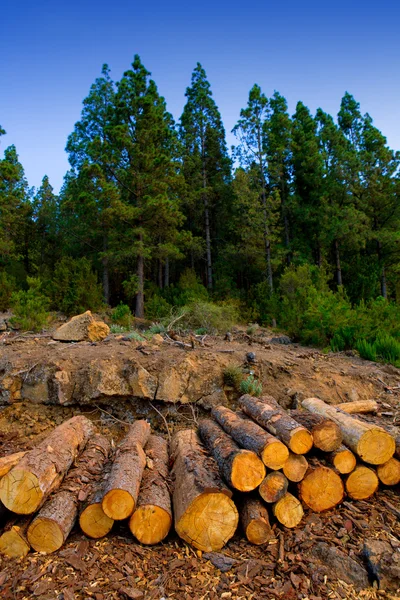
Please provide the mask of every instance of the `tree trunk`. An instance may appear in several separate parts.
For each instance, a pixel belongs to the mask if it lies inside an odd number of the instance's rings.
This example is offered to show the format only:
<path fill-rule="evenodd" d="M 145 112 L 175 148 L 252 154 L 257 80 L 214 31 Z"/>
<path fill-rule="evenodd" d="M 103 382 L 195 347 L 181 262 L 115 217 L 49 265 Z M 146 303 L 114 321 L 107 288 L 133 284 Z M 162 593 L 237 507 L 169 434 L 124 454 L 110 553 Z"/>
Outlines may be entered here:
<path fill-rule="evenodd" d="M 377 474 L 380 481 L 385 485 L 392 486 L 397 485 L 400 481 L 400 461 L 395 458 L 391 458 L 388 462 L 378 466 L 377 469 Z"/>
<path fill-rule="evenodd" d="M 308 462 L 304 455 L 298 455 L 291 453 L 288 459 L 285 463 L 283 467 L 283 472 L 289 481 L 297 483 L 301 481 L 304 477 L 308 469 Z"/>
<path fill-rule="evenodd" d="M 381 282 L 381 296 L 387 299 L 387 291 L 386 272 L 385 265 L 383 260 L 382 251 L 382 243 L 379 241 L 377 241 L 377 252 L 379 261 L 382 266 L 380 284 Z"/>
<path fill-rule="evenodd" d="M 240 521 L 247 539 L 251 544 L 260 545 L 267 543 L 270 539 L 274 538 L 274 534 L 270 525 L 268 512 L 266 508 L 259 499 L 251 497 L 246 497 L 243 501 L 240 510 Z"/>
<path fill-rule="evenodd" d="M 116 520 L 122 520 L 130 517 L 135 508 L 139 493 L 140 485 L 143 473 L 146 463 L 146 457 L 143 449 L 147 442 L 150 434 L 150 424 L 143 420 L 138 420 L 132 425 L 130 425 L 127 433 L 117 448 L 116 455 L 108 481 L 105 490 L 105 494 L 102 501 L 102 509 L 109 518 Z"/>
<path fill-rule="evenodd" d="M 259 488 L 259 493 L 263 500 L 268 503 L 272 503 L 276 502 L 280 499 L 286 494 L 288 487 L 289 483 L 287 478 L 281 471 L 275 471 L 268 474 L 260 485 Z"/>
<path fill-rule="evenodd" d="M 340 476 L 333 470 L 324 466 L 317 466 L 314 468 L 310 468 L 308 472 L 299 485 L 299 493 L 302 501 L 315 512 L 320 512 L 331 509 L 342 501 L 344 496 L 344 487 Z"/>
<path fill-rule="evenodd" d="M 260 425 L 279 438 L 296 454 L 305 454 L 312 448 L 313 442 L 312 435 L 301 425 L 297 422 L 284 411 L 271 396 L 265 396 L 260 400 L 249 395 L 244 395 L 239 400 L 239 404 L 243 411 Z"/>
<path fill-rule="evenodd" d="M 352 471 L 346 480 L 346 489 L 347 493 L 352 499 L 359 500 L 364 500 L 373 495 L 378 488 L 379 482 L 378 478 L 374 470 L 362 465 L 357 467 L 354 471 Z"/>
<path fill-rule="evenodd" d="M 162 262 L 160 258 L 158 261 L 158 286 L 160 290 L 163 288 L 163 271 Z"/>
<path fill-rule="evenodd" d="M 296 497 L 289 493 L 286 493 L 280 500 L 273 505 L 273 513 L 276 519 L 283 525 L 288 528 L 292 528 L 297 527 L 301 521 L 304 513 L 301 503 Z"/>
<path fill-rule="evenodd" d="M 236 413 L 221 405 L 212 409 L 212 415 L 227 433 L 242 447 L 252 451 L 259 455 L 266 466 L 271 469 L 276 470 L 281 468 L 289 456 L 289 452 L 285 444 L 248 418 L 242 413 Z"/>
<path fill-rule="evenodd" d="M 205 138 L 203 134 L 202 139 L 202 174 L 203 196 L 204 213 L 205 223 L 206 249 L 207 273 L 207 288 L 212 291 L 213 283 L 212 265 L 211 244 L 210 223 L 209 212 L 209 208 L 206 188 L 207 188 L 206 160 L 205 157 Z"/>
<path fill-rule="evenodd" d="M 356 401 L 340 404 L 336 407 L 348 414 L 355 414 L 376 413 L 378 410 L 378 403 L 374 400 L 362 400 L 360 401 Z"/>
<path fill-rule="evenodd" d="M 263 227 L 263 232 L 265 252 L 266 266 L 266 277 L 271 293 L 273 293 L 273 280 L 271 258 L 270 233 L 268 223 L 268 215 L 266 191 L 266 186 L 264 170 L 264 165 L 262 143 L 261 126 L 258 124 L 257 133 L 258 156 L 261 181 L 261 197 L 264 220 Z"/>
<path fill-rule="evenodd" d="M 333 406 L 328 404 L 317 398 L 309 398 L 302 402 L 303 407 L 312 412 L 323 416 L 336 422 L 339 426 L 341 430 L 344 443 L 363 460 L 368 463 L 377 465 L 385 463 L 393 456 L 395 449 L 395 442 L 391 435 L 378 426 L 367 423 L 342 412 Z"/>
<path fill-rule="evenodd" d="M 47 554 L 56 551 L 64 544 L 74 525 L 78 512 L 79 496 L 85 493 L 85 488 L 89 487 L 89 493 L 94 483 L 99 480 L 103 473 L 103 469 L 111 450 L 110 442 L 102 435 L 96 434 L 89 440 L 85 449 L 77 460 L 75 467 L 68 472 L 59 490 L 48 500 L 29 526 L 27 534 L 29 543 L 36 551 Z"/>
<path fill-rule="evenodd" d="M 164 277 L 164 286 L 165 288 L 169 286 L 169 268 L 170 264 L 169 261 L 169 257 L 167 256 L 165 260 Z"/>
<path fill-rule="evenodd" d="M 144 318 L 144 256 L 140 253 L 137 258 L 137 265 L 138 287 L 138 291 L 136 296 L 135 315 L 138 318 Z M 141 236 L 140 237 L 140 241 L 142 241 Z"/>
<path fill-rule="evenodd" d="M 340 252 L 338 240 L 335 240 L 334 245 L 335 252 L 335 256 L 336 274 L 337 286 L 342 286 L 342 274 L 340 258 Z"/>
<path fill-rule="evenodd" d="M 0 537 L 0 552 L 9 558 L 14 558 L 18 559 L 23 558 L 27 555 L 30 550 L 30 545 L 26 534 L 31 519 L 26 517 L 18 520 L 14 519 L 6 526 L 5 530 Z"/>
<path fill-rule="evenodd" d="M 27 453 L 16 466 L 0 480 L 0 499 L 9 510 L 18 514 L 31 514 L 41 507 L 50 493 L 59 487 L 65 474 L 75 459 L 82 450 L 95 431 L 93 424 L 85 416 L 77 416 L 70 419 L 59 426 L 37 446 Z"/>
<path fill-rule="evenodd" d="M 353 453 L 349 449 L 342 445 L 338 449 L 330 453 L 325 454 L 324 457 L 340 474 L 347 474 L 351 472 L 355 469 L 356 465 L 356 459 Z"/>
<path fill-rule="evenodd" d="M 26 454 L 28 452 L 17 452 L 0 458 L 0 478 L 7 474 L 13 467 L 15 467 Z"/>
<path fill-rule="evenodd" d="M 338 425 L 333 421 L 325 418 L 319 415 L 313 414 L 307 411 L 293 410 L 289 412 L 293 418 L 303 426 L 312 434 L 314 446 L 319 449 L 325 452 L 331 452 L 337 449 L 342 444 L 342 434 Z"/>
<path fill-rule="evenodd" d="M 173 437 L 171 446 L 173 463 L 172 476 L 174 483 L 173 502 L 175 525 L 176 531 L 180 537 L 198 549 L 205 551 L 216 551 L 221 549 L 234 534 L 238 523 L 238 512 L 231 498 L 232 494 L 222 481 L 216 463 L 204 450 L 195 432 L 191 429 L 178 431 Z"/>
<path fill-rule="evenodd" d="M 167 441 L 158 436 L 150 435 L 146 448 L 146 455 L 150 463 L 145 470 L 143 476 L 136 508 L 129 522 L 129 527 L 133 535 L 143 544 L 150 545 L 160 543 L 167 535 L 172 525 L 172 515 L 171 500 L 168 485 L 168 465 L 169 459 Z"/>
<path fill-rule="evenodd" d="M 102 276 L 103 284 L 103 295 L 104 301 L 108 306 L 110 301 L 110 297 L 109 274 L 109 262 L 107 256 L 103 256 L 102 260 L 103 272 L 103 278 Z M 105 233 L 103 236 L 103 253 L 107 252 L 108 248 L 108 237 Z"/>
<path fill-rule="evenodd" d="M 257 488 L 264 479 L 266 471 L 263 463 L 254 452 L 241 449 L 223 429 L 216 423 L 210 419 L 202 419 L 199 423 L 199 433 L 205 445 L 216 461 L 219 467 L 221 473 L 228 485 L 242 492 L 248 492 Z"/>

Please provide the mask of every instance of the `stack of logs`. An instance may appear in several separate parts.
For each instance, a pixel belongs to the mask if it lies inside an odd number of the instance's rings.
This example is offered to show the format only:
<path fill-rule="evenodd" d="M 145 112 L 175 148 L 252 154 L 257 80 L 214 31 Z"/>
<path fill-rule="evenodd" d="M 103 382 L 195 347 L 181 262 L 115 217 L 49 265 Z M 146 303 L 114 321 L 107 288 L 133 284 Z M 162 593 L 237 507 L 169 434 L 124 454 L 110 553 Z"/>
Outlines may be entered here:
<path fill-rule="evenodd" d="M 76 521 L 87 536 L 96 539 L 108 534 L 115 521 L 126 520 L 133 535 L 143 544 L 155 544 L 164 540 L 170 531 L 173 515 L 177 534 L 198 549 L 208 551 L 221 549 L 236 531 L 239 517 L 247 539 L 254 544 L 266 544 L 273 536 L 270 520 L 270 511 L 279 523 L 289 528 L 297 527 L 302 519 L 304 506 L 316 512 L 331 509 L 341 502 L 346 494 L 353 499 L 367 499 L 377 490 L 379 479 L 385 486 L 400 483 L 400 440 L 382 428 L 359 419 L 348 413 L 367 408 L 356 403 L 334 407 L 316 398 L 303 400 L 303 409 L 287 412 L 269 395 L 260 399 L 245 395 L 239 399 L 240 412 L 221 406 L 212 409 L 212 419 L 201 419 L 197 432 L 191 429 L 177 431 L 172 439 L 169 454 L 167 440 L 151 434 L 149 424 L 141 419 L 132 424 L 115 451 L 107 438 L 97 432 L 91 422 L 84 416 L 73 417 L 58 427 L 41 443 L 29 452 L 21 452 L 0 459 L 0 519 L 5 525 L 0 540 L 0 551 L 10 557 L 24 557 L 31 548 L 44 553 L 54 552 L 63 546 Z"/>

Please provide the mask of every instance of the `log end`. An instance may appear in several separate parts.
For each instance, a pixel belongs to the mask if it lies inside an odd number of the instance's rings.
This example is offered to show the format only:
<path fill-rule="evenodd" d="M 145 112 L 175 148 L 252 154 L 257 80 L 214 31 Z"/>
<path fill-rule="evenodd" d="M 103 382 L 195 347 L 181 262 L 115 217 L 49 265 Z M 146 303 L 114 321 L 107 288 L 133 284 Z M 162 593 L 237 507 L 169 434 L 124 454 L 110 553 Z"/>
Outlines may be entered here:
<path fill-rule="evenodd" d="M 360 439 L 357 445 L 357 453 L 362 460 L 370 464 L 377 465 L 386 463 L 393 455 L 395 451 L 395 440 L 389 433 L 379 428 L 371 429 L 365 432 Z"/>
<path fill-rule="evenodd" d="M 301 498 L 308 507 L 315 512 L 319 512 L 333 508 L 343 500 L 344 492 L 344 487 L 340 476 L 330 468 L 321 466 L 310 471 L 300 483 L 299 487 Z"/>
<path fill-rule="evenodd" d="M 180 537 L 198 549 L 207 552 L 220 550 L 234 534 L 236 530 L 238 522 L 238 513 L 235 505 L 231 499 L 224 493 L 208 493 L 206 492 L 196 497 L 187 509 L 178 522 L 175 523 L 175 529 Z"/>
<path fill-rule="evenodd" d="M 102 508 L 104 512 L 110 519 L 117 520 L 124 520 L 131 516 L 135 507 L 135 501 L 130 493 L 121 489 L 112 489 L 103 497 L 102 504 Z"/>
<path fill-rule="evenodd" d="M 278 471 L 273 472 L 268 474 L 259 487 L 259 493 L 263 500 L 268 503 L 272 503 L 276 502 L 286 494 L 288 487 L 288 481 L 286 477 L 282 472 Z"/>
<path fill-rule="evenodd" d="M 356 465 L 356 458 L 350 450 L 346 449 L 342 450 L 335 455 L 333 459 L 333 465 L 337 470 L 341 474 L 349 474 L 355 469 Z"/>
<path fill-rule="evenodd" d="M 60 548 L 64 542 L 64 536 L 61 528 L 56 522 L 49 518 L 37 517 L 31 524 L 28 529 L 27 534 L 28 540 L 31 545 L 36 551 L 47 554 L 54 552 Z"/>
<path fill-rule="evenodd" d="M 314 446 L 322 451 L 327 452 L 331 452 L 339 448 L 342 443 L 342 435 L 341 431 L 339 427 L 336 423 L 332 421 L 326 420 L 321 427 L 315 427 L 313 430 L 313 440 Z"/>
<path fill-rule="evenodd" d="M 257 518 L 250 521 L 246 529 L 245 534 L 248 541 L 255 545 L 262 545 L 266 543 L 273 538 L 273 534 L 269 522 L 261 518 Z"/>
<path fill-rule="evenodd" d="M 363 500 L 368 498 L 375 493 L 379 484 L 378 478 L 375 472 L 371 469 L 362 465 L 356 468 L 348 477 L 346 481 L 346 489 L 348 494 L 352 499 L 359 500 Z"/>
<path fill-rule="evenodd" d="M 289 493 L 287 493 L 273 506 L 273 513 L 277 520 L 283 525 L 288 528 L 295 528 L 300 522 L 304 513 L 303 508 L 300 502 L 296 497 Z"/>
<path fill-rule="evenodd" d="M 263 450 L 261 454 L 261 458 L 264 464 L 270 469 L 274 470 L 278 470 L 282 468 L 289 456 L 289 451 L 286 445 L 277 439 L 276 441 L 268 444 Z"/>
<path fill-rule="evenodd" d="M 28 542 L 19 533 L 19 526 L 13 526 L 10 530 L 4 533 L 0 537 L 0 552 L 9 558 L 24 558 L 28 553 L 30 549 Z"/>
<path fill-rule="evenodd" d="M 82 512 L 79 519 L 80 526 L 84 534 L 91 538 L 96 539 L 102 538 L 110 532 L 114 523 L 114 520 L 108 517 L 104 512 L 100 503 L 95 503 L 86 507 Z"/>
<path fill-rule="evenodd" d="M 292 431 L 290 438 L 289 447 L 292 452 L 296 454 L 305 454 L 310 451 L 313 445 L 313 437 L 311 433 L 302 427 L 298 427 Z"/>
<path fill-rule="evenodd" d="M 42 503 L 43 493 L 40 487 L 38 478 L 32 473 L 22 469 L 14 468 L 0 480 L 0 499 L 7 508 L 16 514 L 25 515 L 31 514 L 37 510 Z"/>
<path fill-rule="evenodd" d="M 159 543 L 167 536 L 172 524 L 172 519 L 170 513 L 158 506 L 152 505 L 143 505 L 136 510 L 131 517 L 129 523 L 129 528 L 138 541 L 146 545 L 153 545 Z"/>
<path fill-rule="evenodd" d="M 301 481 L 306 473 L 308 469 L 308 462 L 304 455 L 299 455 L 291 453 L 283 468 L 283 472 L 289 481 L 297 483 Z"/>
<path fill-rule="evenodd" d="M 235 456 L 232 466 L 231 477 L 231 482 L 233 487 L 238 490 L 244 492 L 252 491 L 258 487 L 265 477 L 266 471 L 264 463 L 260 460 L 256 454 L 247 450 L 243 450 Z"/>
<path fill-rule="evenodd" d="M 395 458 L 391 458 L 389 461 L 377 467 L 377 474 L 380 481 L 385 485 L 392 486 L 397 485 L 400 481 L 400 461 Z"/>

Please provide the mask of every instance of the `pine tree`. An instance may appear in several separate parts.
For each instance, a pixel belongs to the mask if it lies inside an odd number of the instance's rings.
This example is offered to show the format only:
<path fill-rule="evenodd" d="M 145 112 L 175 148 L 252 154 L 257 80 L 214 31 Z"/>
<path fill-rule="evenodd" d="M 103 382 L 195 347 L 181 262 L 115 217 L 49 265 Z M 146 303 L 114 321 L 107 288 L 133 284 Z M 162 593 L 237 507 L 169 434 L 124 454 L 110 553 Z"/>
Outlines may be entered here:
<path fill-rule="evenodd" d="M 188 219 L 191 230 L 194 235 L 201 235 L 205 238 L 206 261 L 206 280 L 209 291 L 213 286 L 213 248 L 212 235 L 216 230 L 216 206 L 221 202 L 230 179 L 230 162 L 227 152 L 224 129 L 219 111 L 213 99 L 210 85 L 207 79 L 205 71 L 198 62 L 192 75 L 191 86 L 187 88 L 186 93 L 187 101 L 182 114 L 180 124 L 180 137 L 183 148 L 183 173 L 187 184 L 188 194 Z"/>
<path fill-rule="evenodd" d="M 35 266 L 40 277 L 54 270 L 54 266 L 60 256 L 60 250 L 58 226 L 58 198 L 54 193 L 48 177 L 44 175 L 41 186 L 33 198 L 32 207 L 33 231 L 31 249 L 30 247 L 31 261 Z"/>

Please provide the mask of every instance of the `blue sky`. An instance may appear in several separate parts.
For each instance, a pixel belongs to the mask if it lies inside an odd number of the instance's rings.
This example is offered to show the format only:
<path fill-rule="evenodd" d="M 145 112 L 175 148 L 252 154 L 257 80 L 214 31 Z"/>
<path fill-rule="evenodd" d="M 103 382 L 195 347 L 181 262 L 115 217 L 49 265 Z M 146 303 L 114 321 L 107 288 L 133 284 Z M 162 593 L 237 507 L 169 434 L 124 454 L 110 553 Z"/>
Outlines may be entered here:
<path fill-rule="evenodd" d="M 369 112 L 394 149 L 400 149 L 400 38 L 399 31 L 400 3 L 396 0 L 382 0 L 378 3 L 356 0 L 319 1 L 315 0 L 276 2 L 257 0 L 241 2 L 223 0 L 181 1 L 91 0 L 51 1 L 3 0 L 0 11 L 0 123 L 8 133 L 0 141 L 0 157 L 6 145 L 15 144 L 30 185 L 38 186 L 46 173 L 57 192 L 68 167 L 67 155 L 64 150 L 67 137 L 80 115 L 82 101 L 105 62 L 109 64 L 114 79 L 119 79 L 137 52 L 167 101 L 168 108 L 178 120 L 185 101 L 184 94 L 197 61 L 201 62 L 207 73 L 228 134 L 228 145 L 235 141 L 230 131 L 238 119 L 240 109 L 246 105 L 249 88 L 257 82 L 268 97 L 276 89 L 287 98 L 291 114 L 298 100 L 302 100 L 314 112 L 319 106 L 336 116 L 343 93 L 347 90 L 359 101 L 363 112 Z"/>

